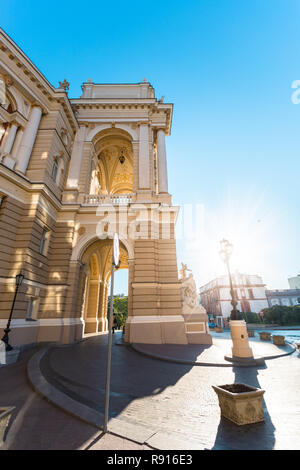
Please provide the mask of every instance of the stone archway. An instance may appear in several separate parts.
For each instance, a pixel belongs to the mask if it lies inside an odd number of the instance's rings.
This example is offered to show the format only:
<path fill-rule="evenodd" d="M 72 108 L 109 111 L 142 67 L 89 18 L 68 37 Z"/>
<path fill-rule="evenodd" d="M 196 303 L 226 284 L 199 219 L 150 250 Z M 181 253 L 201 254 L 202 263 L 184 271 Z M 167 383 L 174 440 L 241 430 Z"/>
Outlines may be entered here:
<path fill-rule="evenodd" d="M 127 131 L 113 127 L 101 131 L 92 137 L 93 146 L 95 150 L 95 157 L 92 164 L 89 187 L 89 194 L 102 195 L 129 194 L 133 192 L 133 177 L 134 159 L 132 141 L 132 137 Z"/>
<path fill-rule="evenodd" d="M 84 324 L 84 334 L 103 332 L 107 331 L 107 308 L 109 292 L 109 283 L 111 272 L 112 248 L 112 239 L 101 240 L 97 239 L 88 245 L 83 252 L 81 259 L 82 264 L 86 266 L 85 275 L 85 280 L 81 305 L 81 314 Z M 128 260 L 128 252 L 124 244 L 120 242 L 120 269 L 128 269 L 129 265 Z"/>

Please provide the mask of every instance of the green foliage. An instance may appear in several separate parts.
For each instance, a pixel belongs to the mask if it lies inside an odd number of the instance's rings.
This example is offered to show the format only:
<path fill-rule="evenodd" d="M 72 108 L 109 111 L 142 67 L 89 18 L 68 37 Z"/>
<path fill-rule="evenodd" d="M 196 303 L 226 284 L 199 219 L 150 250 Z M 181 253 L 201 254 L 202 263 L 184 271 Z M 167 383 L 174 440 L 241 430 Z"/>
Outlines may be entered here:
<path fill-rule="evenodd" d="M 254 312 L 240 312 L 243 319 L 247 323 L 260 323 L 261 321 L 260 315 Z"/>
<path fill-rule="evenodd" d="M 263 322 L 269 324 L 277 324 L 281 326 L 286 325 L 296 325 L 300 324 L 300 305 L 294 306 L 285 306 L 275 305 L 271 307 L 263 309 Z"/>
<path fill-rule="evenodd" d="M 122 329 L 125 324 L 128 314 L 128 297 L 122 294 L 120 295 L 115 295 L 113 301 L 113 311 L 116 315 L 118 328 Z M 109 311 L 110 299 L 109 298 L 108 307 L 108 313 Z"/>

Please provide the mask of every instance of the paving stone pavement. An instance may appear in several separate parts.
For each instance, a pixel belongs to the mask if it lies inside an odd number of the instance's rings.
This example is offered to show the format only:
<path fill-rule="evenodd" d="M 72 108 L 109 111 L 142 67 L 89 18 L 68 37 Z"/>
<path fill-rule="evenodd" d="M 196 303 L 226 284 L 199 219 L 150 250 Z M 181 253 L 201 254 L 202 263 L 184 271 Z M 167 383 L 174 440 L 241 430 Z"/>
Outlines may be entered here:
<path fill-rule="evenodd" d="M 155 431 L 153 442 L 160 440 L 160 449 L 165 438 L 166 442 L 188 442 L 206 449 L 300 449 L 300 397 L 298 392 L 300 383 L 300 357 L 298 351 L 291 355 L 267 361 L 265 367 L 205 367 L 161 361 L 138 354 L 129 347 L 115 344 L 121 338 L 115 334 L 112 357 L 111 398 L 111 417 L 130 423 L 148 427 Z M 60 390 L 102 413 L 104 408 L 106 365 L 106 347 L 107 335 L 99 335 L 87 339 L 79 343 L 65 347 L 57 347 L 50 350 L 41 363 L 41 370 L 47 380 Z M 220 419 L 220 414 L 217 397 L 211 386 L 234 382 L 242 382 L 265 390 L 264 399 L 265 422 L 240 427 L 224 419 Z M 228 339 L 218 340 L 213 340 L 220 348 L 223 340 L 224 350 L 228 350 L 230 343 Z M 256 344 L 262 353 L 265 348 L 262 342 Z"/>
<path fill-rule="evenodd" d="M 140 444 L 111 434 L 103 435 L 100 430 L 73 417 L 54 406 L 38 394 L 33 391 L 27 379 L 26 372 L 27 362 L 32 355 L 38 351 L 40 347 L 36 347 L 31 350 L 23 352 L 18 362 L 1 368 L 0 373 L 0 406 L 16 406 L 4 437 L 4 445 L 0 446 L 0 450 L 96 450 L 148 450 L 149 446 Z"/>

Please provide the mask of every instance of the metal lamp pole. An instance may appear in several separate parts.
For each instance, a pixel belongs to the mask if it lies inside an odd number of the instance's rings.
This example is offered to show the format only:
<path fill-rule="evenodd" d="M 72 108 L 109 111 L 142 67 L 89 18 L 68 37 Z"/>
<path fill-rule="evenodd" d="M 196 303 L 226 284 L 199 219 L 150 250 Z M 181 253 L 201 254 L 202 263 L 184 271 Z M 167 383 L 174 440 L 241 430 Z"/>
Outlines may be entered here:
<path fill-rule="evenodd" d="M 224 238 L 221 242 L 221 246 L 220 255 L 225 264 L 226 264 L 229 278 L 230 285 L 231 303 L 233 308 L 231 312 L 230 319 L 231 320 L 239 320 L 242 318 L 239 311 L 236 307 L 237 307 L 237 302 L 235 298 L 235 294 L 233 288 L 232 279 L 230 271 L 229 262 L 230 254 L 231 256 L 233 246 L 225 239 Z"/>
<path fill-rule="evenodd" d="M 247 329 L 246 324 L 237 308 L 237 303 L 234 290 L 233 289 L 232 279 L 229 266 L 229 260 L 233 247 L 225 238 L 221 242 L 221 248 L 220 255 L 227 267 L 230 285 L 231 303 L 233 308 L 230 317 L 230 329 L 232 341 L 232 357 L 224 356 L 225 360 L 236 362 L 251 364 L 255 363 L 252 350 L 249 344 Z"/>
<path fill-rule="evenodd" d="M 108 323 L 108 345 L 107 358 L 106 381 L 105 403 L 103 433 L 107 433 L 108 429 L 109 406 L 110 390 L 111 361 L 112 341 L 112 329 L 113 307 L 113 301 L 114 279 L 114 274 L 115 268 L 119 267 L 119 241 L 118 236 L 116 233 L 114 236 L 114 241 L 112 259 L 111 279 L 110 300 L 110 305 Z"/>
<path fill-rule="evenodd" d="M 7 325 L 5 329 L 4 330 L 4 337 L 3 335 L 2 340 L 6 345 L 6 351 L 10 351 L 14 348 L 9 344 L 9 338 L 10 326 L 13 312 L 16 299 L 18 290 L 22 283 L 24 278 L 24 274 L 20 273 L 16 276 L 16 285 L 14 297 L 9 317 Z"/>

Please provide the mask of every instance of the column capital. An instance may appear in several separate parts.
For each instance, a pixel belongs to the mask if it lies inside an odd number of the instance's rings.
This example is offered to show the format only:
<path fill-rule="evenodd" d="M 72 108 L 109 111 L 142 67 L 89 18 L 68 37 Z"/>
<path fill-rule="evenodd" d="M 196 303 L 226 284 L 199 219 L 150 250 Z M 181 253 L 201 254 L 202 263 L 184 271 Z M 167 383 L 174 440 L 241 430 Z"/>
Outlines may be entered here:
<path fill-rule="evenodd" d="M 149 121 L 138 121 L 137 124 L 139 127 L 142 126 L 148 126 L 150 125 Z"/>
<path fill-rule="evenodd" d="M 166 129 L 163 127 L 155 127 L 152 129 L 156 130 L 157 133 L 160 131 L 164 132 L 165 136 L 166 134 Z"/>
<path fill-rule="evenodd" d="M 37 101 L 33 101 L 31 104 L 31 111 L 34 108 L 39 108 L 42 112 L 42 114 L 48 114 L 48 112 L 44 106 L 40 103 Z"/>

